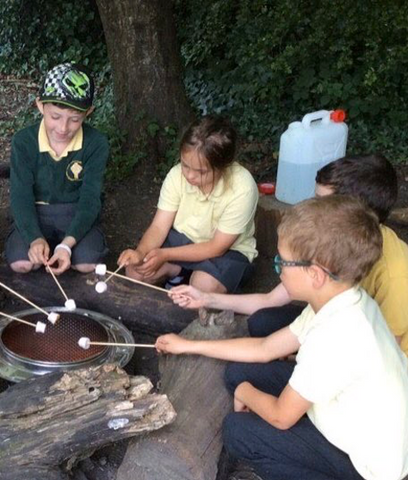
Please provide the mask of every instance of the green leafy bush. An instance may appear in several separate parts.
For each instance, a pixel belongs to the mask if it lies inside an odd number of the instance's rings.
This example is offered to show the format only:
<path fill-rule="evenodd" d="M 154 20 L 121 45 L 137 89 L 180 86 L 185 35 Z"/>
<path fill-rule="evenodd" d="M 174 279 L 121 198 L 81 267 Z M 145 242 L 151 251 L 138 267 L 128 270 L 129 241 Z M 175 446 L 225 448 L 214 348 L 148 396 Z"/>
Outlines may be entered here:
<path fill-rule="evenodd" d="M 107 53 L 102 26 L 94 0 L 72 0 L 68 1 L 60 0 L 32 0 L 28 1 L 20 0 L 1 0 L 0 5 L 0 73 L 10 73 L 22 75 L 37 75 L 64 61 L 74 61 L 88 65 L 95 71 L 102 67 L 107 61 Z"/>
<path fill-rule="evenodd" d="M 177 0 L 178 28 L 186 72 L 186 87 L 197 108 L 202 112 L 226 112 L 247 138 L 267 139 L 275 144 L 289 122 L 315 110 L 341 108 L 347 109 L 350 124 L 349 149 L 354 151 L 381 149 L 397 162 L 407 158 L 407 146 L 400 139 L 405 138 L 405 126 L 408 120 L 408 43 L 408 3 L 400 1 L 344 0 L 340 2 L 325 0 L 319 2 L 284 0 Z"/>

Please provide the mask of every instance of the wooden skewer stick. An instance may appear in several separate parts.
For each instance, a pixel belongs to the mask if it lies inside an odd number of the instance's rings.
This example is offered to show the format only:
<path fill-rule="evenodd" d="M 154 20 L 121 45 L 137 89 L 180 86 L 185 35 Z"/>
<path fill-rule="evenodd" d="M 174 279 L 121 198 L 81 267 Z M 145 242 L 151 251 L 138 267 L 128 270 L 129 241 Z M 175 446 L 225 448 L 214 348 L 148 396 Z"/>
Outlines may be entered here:
<path fill-rule="evenodd" d="M 48 317 L 49 313 L 43 309 L 26 298 L 24 296 L 13 290 L 4 284 L 0 282 L 0 286 L 4 288 L 21 299 L 22 300 L 29 304 L 33 307 L 39 311 L 43 313 Z"/>
<path fill-rule="evenodd" d="M 55 274 L 49 266 L 47 269 L 49 273 L 50 273 L 58 287 L 66 300 L 67 302 L 69 299 L 67 295 L 62 287 Z"/>
<path fill-rule="evenodd" d="M 137 344 L 125 343 L 121 343 L 97 342 L 92 342 L 92 341 L 88 343 L 91 345 L 97 345 L 116 346 L 132 347 L 149 348 L 155 348 L 155 345 L 153 344 Z"/>
<path fill-rule="evenodd" d="M 134 344 L 126 343 L 104 342 L 93 342 L 87 337 L 81 337 L 78 341 L 78 345 L 82 348 L 86 350 L 90 348 L 91 345 L 98 345 L 115 346 L 132 347 L 151 348 L 155 348 L 155 345 L 151 344 Z"/>
<path fill-rule="evenodd" d="M 113 272 L 107 270 L 107 273 L 113 276 L 113 275 L 131 282 L 145 286 L 156 290 L 164 292 L 168 295 L 168 290 L 165 289 L 157 286 L 156 285 L 152 285 L 126 276 Z"/>
<path fill-rule="evenodd" d="M 36 325 L 32 323 L 14 316 L 7 314 L 3 312 L 0 312 L 0 316 L 3 316 L 12 320 L 26 324 L 32 327 L 36 328 Z"/>
<path fill-rule="evenodd" d="M 110 273 L 109 277 L 103 282 L 107 283 L 113 276 L 117 275 L 118 271 L 124 267 L 124 265 L 121 265 L 113 272 L 112 273 L 107 271 L 107 273 Z"/>

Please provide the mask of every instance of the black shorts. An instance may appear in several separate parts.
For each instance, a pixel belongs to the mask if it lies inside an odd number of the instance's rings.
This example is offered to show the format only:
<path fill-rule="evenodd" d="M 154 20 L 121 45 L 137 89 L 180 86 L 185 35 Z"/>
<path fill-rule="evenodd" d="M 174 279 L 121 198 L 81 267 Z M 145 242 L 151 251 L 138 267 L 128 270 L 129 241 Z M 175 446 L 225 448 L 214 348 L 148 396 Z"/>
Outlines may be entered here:
<path fill-rule="evenodd" d="M 76 204 L 55 204 L 51 205 L 36 205 L 39 226 L 52 251 L 65 237 L 65 233 L 72 221 L 75 214 Z M 71 261 L 72 265 L 85 264 L 95 264 L 101 262 L 108 252 L 104 235 L 100 227 L 96 223 L 81 240 L 73 247 Z M 17 261 L 24 260 L 28 260 L 28 254 L 29 246 L 23 239 L 17 227 L 14 224 L 6 240 L 5 255 L 7 263 L 11 264 Z"/>
<path fill-rule="evenodd" d="M 224 255 L 197 262 L 179 261 L 175 261 L 169 262 L 180 266 L 187 271 L 203 271 L 217 279 L 220 283 L 224 285 L 229 293 L 233 293 L 248 280 L 254 270 L 254 266 L 245 255 L 237 251 L 232 250 L 228 250 Z M 162 246 L 164 248 L 174 247 L 187 245 L 193 243 L 188 237 L 172 228 Z"/>

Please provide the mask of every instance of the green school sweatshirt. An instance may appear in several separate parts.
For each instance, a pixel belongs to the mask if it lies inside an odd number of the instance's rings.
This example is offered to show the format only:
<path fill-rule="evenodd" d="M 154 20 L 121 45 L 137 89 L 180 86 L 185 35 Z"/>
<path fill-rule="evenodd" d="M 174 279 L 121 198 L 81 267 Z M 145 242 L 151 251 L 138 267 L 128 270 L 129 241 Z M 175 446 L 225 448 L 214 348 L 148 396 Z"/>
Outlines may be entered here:
<path fill-rule="evenodd" d="M 67 203 L 75 203 L 77 207 L 75 215 L 65 235 L 74 237 L 78 243 L 88 231 L 96 221 L 101 209 L 101 194 L 104 174 L 109 153 L 108 141 L 104 135 L 90 126 L 83 124 L 83 144 L 80 150 L 69 152 L 67 156 L 56 161 L 46 152 L 39 152 L 39 146 L 38 135 L 40 124 L 36 124 L 20 131 L 15 134 L 12 141 L 10 185 L 11 208 L 15 223 L 22 236 L 28 245 L 37 238 L 44 236 L 39 227 L 36 209 L 36 203 L 56 204 Z"/>

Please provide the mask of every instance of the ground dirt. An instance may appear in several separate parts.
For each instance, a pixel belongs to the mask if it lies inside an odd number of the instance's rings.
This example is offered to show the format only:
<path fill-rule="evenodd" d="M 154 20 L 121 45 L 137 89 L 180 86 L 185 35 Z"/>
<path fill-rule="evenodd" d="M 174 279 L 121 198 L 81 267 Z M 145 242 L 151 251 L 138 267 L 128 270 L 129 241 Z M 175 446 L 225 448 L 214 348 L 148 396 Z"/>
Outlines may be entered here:
<path fill-rule="evenodd" d="M 139 167 L 131 177 L 118 184 L 107 185 L 106 189 L 102 221 L 110 250 L 107 263 L 113 269 L 119 254 L 126 248 L 134 247 L 149 224 L 154 214 L 159 193 L 160 185 L 153 181 L 152 169 Z M 0 76 L 0 166 L 9 163 L 11 131 L 5 131 L 7 125 L 18 113 L 26 111 L 29 99 L 35 94 L 37 86 L 27 81 Z M 125 449 L 126 441 L 98 451 L 91 458 L 81 462 L 73 475 L 73 480 L 115 480 L 117 467 L 120 463 Z M 256 261 L 257 273 L 244 289 L 245 292 L 265 292 L 278 282 L 270 260 L 261 255 Z M 2 251 L 9 226 L 9 179 L 0 177 L 0 247 Z M 148 354 L 143 353 L 133 360 L 129 373 L 149 375 L 155 383 L 158 378 L 156 357 L 154 353 Z M 257 181 L 274 181 L 276 173 L 276 160 L 265 157 L 264 161 L 244 165 L 254 174 Z M 400 184 L 398 207 L 408 207 L 408 166 L 397 166 Z M 389 225 L 395 229 L 401 238 L 408 242 L 408 225 L 393 223 Z M 0 298 L 5 307 L 10 300 Z M 139 340 L 153 340 L 148 338 Z"/>

